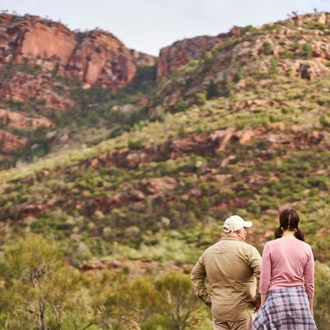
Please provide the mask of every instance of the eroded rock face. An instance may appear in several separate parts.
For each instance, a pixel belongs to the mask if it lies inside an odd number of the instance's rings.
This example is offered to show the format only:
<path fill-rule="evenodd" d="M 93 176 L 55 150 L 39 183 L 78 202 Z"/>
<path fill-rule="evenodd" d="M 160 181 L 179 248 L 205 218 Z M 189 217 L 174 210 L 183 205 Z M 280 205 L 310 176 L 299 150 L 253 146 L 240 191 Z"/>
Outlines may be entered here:
<path fill-rule="evenodd" d="M 51 74 L 42 74 L 40 75 L 21 72 L 7 72 L 5 81 L 0 81 L 0 99 L 8 103 L 12 101 L 23 103 L 35 100 L 38 100 L 37 108 L 43 112 L 50 112 L 54 110 L 63 110 L 72 107 L 74 104 L 73 100 L 58 94 L 53 90 L 54 82 Z"/>
<path fill-rule="evenodd" d="M 18 128 L 23 129 L 34 129 L 40 127 L 52 127 L 53 123 L 48 119 L 44 117 L 40 116 L 36 117 L 30 117 L 23 113 L 13 112 L 5 110 L 0 109 L 0 119 L 3 121 L 4 125 L 11 125 Z"/>
<path fill-rule="evenodd" d="M 52 69 L 57 65 L 65 66 L 70 58 L 77 43 L 75 39 L 75 33 L 71 31 L 62 24 L 53 22 L 36 16 L 26 16 L 22 17 L 6 14 L 0 14 L 0 24 L 2 32 L 0 38 L 0 43 L 2 50 L 0 54 L 0 63 L 7 63 L 12 61 L 16 63 L 26 62 L 29 63 L 41 58 L 49 59 L 56 58 L 55 62 Z M 46 72 L 51 67 L 44 68 Z"/>
<path fill-rule="evenodd" d="M 111 34 L 103 31 L 92 31 L 87 33 L 77 42 L 75 50 L 72 54 L 70 59 L 67 64 L 66 68 L 66 72 L 69 76 L 76 77 L 87 84 L 92 85 L 98 82 L 102 84 L 104 87 L 119 88 L 123 87 L 132 80 L 136 72 L 136 65 L 130 50 L 125 47 L 124 44 Z"/>
<path fill-rule="evenodd" d="M 306 15 L 301 17 L 303 25 L 296 28 L 287 20 L 278 22 L 271 32 L 266 33 L 258 28 L 251 32 L 239 32 L 239 28 L 231 30 L 232 35 L 237 36 L 227 43 L 220 40 L 214 47 L 213 55 L 202 57 L 200 64 L 184 69 L 184 73 L 167 80 L 162 89 L 158 91 L 157 97 L 163 100 L 161 105 L 162 109 L 173 109 L 182 99 L 188 107 L 196 102 L 196 95 L 201 91 L 206 91 L 211 82 L 215 84 L 229 82 L 233 83 L 235 76 L 240 75 L 240 81 L 231 87 L 237 92 L 245 92 L 249 81 L 244 79 L 259 73 L 270 74 L 274 69 L 279 74 L 289 77 L 294 76 L 310 80 L 328 75 L 330 71 L 328 64 L 330 57 L 330 37 L 322 30 L 317 30 L 309 28 L 320 21 L 329 24 L 330 20 L 330 13 L 320 15 Z M 188 41 L 182 41 L 162 50 L 158 63 L 158 79 L 187 61 L 199 55 L 192 50 Z M 151 113 L 156 113 L 159 104 L 153 106 L 151 101 Z M 236 106 L 233 102 L 229 107 L 235 111 Z M 299 40 L 296 38 L 299 33 Z"/>
<path fill-rule="evenodd" d="M 5 131 L 1 130 L 0 131 L 0 148 L 3 150 L 8 151 L 12 151 L 23 148 L 27 143 L 29 141 L 24 137 L 20 137 Z"/>
<path fill-rule="evenodd" d="M 157 71 L 157 78 L 158 80 L 162 77 L 167 75 L 170 72 L 174 70 L 193 59 L 196 59 L 201 57 L 205 51 L 209 50 L 222 40 L 218 37 L 203 36 L 205 37 L 200 37 L 179 41 L 168 47 L 161 49 L 158 62 Z"/>
<path fill-rule="evenodd" d="M 227 38 L 240 33 L 242 28 L 237 27 L 233 27 L 229 33 L 224 33 L 214 37 L 210 36 L 201 36 L 193 38 L 183 40 L 176 42 L 170 46 L 161 49 L 158 61 L 157 70 L 157 78 L 158 80 L 162 77 L 167 75 L 168 73 L 189 62 L 190 60 L 197 59 L 203 56 L 204 52 L 209 50 L 219 44 L 223 44 Z"/>
<path fill-rule="evenodd" d="M 123 87 L 131 81 L 135 74 L 137 65 L 155 65 L 155 58 L 149 55 L 143 54 L 130 50 L 117 38 L 113 34 L 100 30 L 85 32 L 75 32 L 68 29 L 65 25 L 35 16 L 27 15 L 23 17 L 6 14 L 0 14 L 0 65 L 10 62 L 36 64 L 40 66 L 44 72 L 66 75 L 82 81 L 87 87 L 97 83 L 116 89 Z"/>
<path fill-rule="evenodd" d="M 98 29 L 86 32 L 72 31 L 63 24 L 39 17 L 30 15 L 20 16 L 3 13 L 0 16 L 0 99 L 5 104 L 3 110 L 0 109 L 0 120 L 3 130 L 0 135 L 0 149 L 7 151 L 14 151 L 28 146 L 28 140 L 15 135 L 11 133 L 13 127 L 23 130 L 33 130 L 39 127 L 52 128 L 56 125 L 42 115 L 33 115 L 22 112 L 51 113 L 72 108 L 75 104 L 71 92 L 71 85 L 56 76 L 65 76 L 82 83 L 83 88 L 88 88 L 95 84 L 100 84 L 105 88 L 118 89 L 126 86 L 134 78 L 138 66 L 155 66 L 156 58 L 152 56 L 129 49 L 117 38 L 112 34 Z M 67 134 L 46 140 L 63 146 L 69 138 Z M 7 152 L 0 156 L 10 160 L 11 155 Z M 37 143 L 30 148 L 37 147 Z M 6 133 L 7 128 L 10 132 Z"/>
<path fill-rule="evenodd" d="M 143 53 L 130 49 L 131 53 L 134 58 L 135 62 L 137 66 L 152 66 L 156 65 L 156 58 L 153 56 Z"/>

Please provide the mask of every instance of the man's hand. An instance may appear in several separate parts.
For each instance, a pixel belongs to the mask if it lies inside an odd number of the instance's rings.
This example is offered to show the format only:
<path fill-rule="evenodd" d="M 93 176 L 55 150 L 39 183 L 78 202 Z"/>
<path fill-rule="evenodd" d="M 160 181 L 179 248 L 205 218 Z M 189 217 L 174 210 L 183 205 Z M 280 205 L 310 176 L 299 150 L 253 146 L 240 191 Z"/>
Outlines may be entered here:
<path fill-rule="evenodd" d="M 209 307 L 213 306 L 212 305 L 212 302 L 210 298 L 207 298 L 205 302 L 205 304 Z"/>
<path fill-rule="evenodd" d="M 245 302 L 250 303 L 254 306 L 254 311 L 257 312 L 259 310 L 261 302 L 259 301 L 261 300 L 257 300 L 253 298 L 248 298 L 250 299 L 245 299 Z"/>

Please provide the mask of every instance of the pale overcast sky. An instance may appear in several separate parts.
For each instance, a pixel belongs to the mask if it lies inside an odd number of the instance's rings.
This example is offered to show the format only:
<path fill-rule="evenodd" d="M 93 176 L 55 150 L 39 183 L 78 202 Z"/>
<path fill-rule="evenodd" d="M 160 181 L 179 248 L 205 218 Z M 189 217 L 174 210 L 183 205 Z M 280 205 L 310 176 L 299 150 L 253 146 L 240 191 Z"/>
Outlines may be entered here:
<path fill-rule="evenodd" d="M 202 35 L 216 35 L 223 32 L 227 32 L 235 25 L 243 27 L 249 25 L 256 26 L 287 18 L 292 11 L 299 11 L 299 13 L 306 13 L 313 12 L 315 7 L 319 11 L 330 11 L 330 0 L 212 0 L 95 0 L 0 0 L 0 9 L 6 9 L 10 12 L 15 11 L 22 16 L 26 13 L 49 18 L 64 23 L 71 29 L 78 29 L 82 30 L 98 27 L 112 33 L 117 37 L 129 48 L 157 56 L 161 48 L 171 45 L 175 41 Z"/>

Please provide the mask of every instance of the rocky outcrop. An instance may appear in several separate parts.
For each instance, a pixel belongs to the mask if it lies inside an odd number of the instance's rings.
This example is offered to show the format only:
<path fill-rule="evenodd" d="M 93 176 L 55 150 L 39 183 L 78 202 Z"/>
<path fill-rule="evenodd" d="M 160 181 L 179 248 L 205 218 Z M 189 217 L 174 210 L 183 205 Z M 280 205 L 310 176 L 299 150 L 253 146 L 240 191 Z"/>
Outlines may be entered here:
<path fill-rule="evenodd" d="M 7 63 L 12 61 L 18 63 L 24 62 L 33 63 L 40 59 L 50 59 L 51 65 L 43 68 L 46 72 L 50 69 L 55 69 L 56 65 L 66 65 L 77 43 L 74 32 L 71 31 L 62 24 L 53 22 L 36 16 L 27 15 L 23 17 L 6 14 L 2 14 L 0 19 L 1 29 L 0 45 L 2 46 L 2 53 L 0 57 L 0 63 Z M 56 61 L 51 61 L 56 58 Z"/>
<path fill-rule="evenodd" d="M 300 26 L 307 22 L 316 22 L 322 24 L 329 24 L 330 22 L 330 16 L 325 12 L 313 12 L 315 13 L 305 14 L 296 14 L 291 17 L 292 21 L 298 26 Z"/>
<path fill-rule="evenodd" d="M 123 87 L 132 80 L 136 72 L 136 65 L 130 50 L 125 47 L 124 44 L 111 34 L 104 31 L 91 31 L 83 35 L 78 41 L 65 68 L 67 75 L 80 79 L 88 85 L 92 85 L 96 83 L 101 83 L 104 87 L 119 88 Z"/>
<path fill-rule="evenodd" d="M 133 50 L 131 50 L 131 53 L 137 66 L 152 66 L 156 65 L 157 62 L 155 57 L 144 53 Z"/>
<path fill-rule="evenodd" d="M 17 128 L 24 129 L 34 129 L 40 127 L 52 127 L 53 123 L 49 120 L 46 118 L 41 116 L 35 117 L 30 117 L 23 113 L 13 112 L 5 110 L 0 109 L 0 118 L 5 126 L 10 125 Z"/>
<path fill-rule="evenodd" d="M 221 130 L 217 130 L 209 133 L 193 134 L 189 134 L 184 137 L 175 139 L 156 146 L 152 144 L 141 145 L 131 149 L 127 148 L 119 150 L 114 150 L 83 161 L 81 167 L 100 167 L 107 168 L 111 166 L 115 166 L 121 168 L 133 169 L 137 168 L 141 165 L 150 162 L 157 162 L 184 157 L 194 154 L 205 157 L 213 157 L 220 150 L 226 150 L 231 146 L 237 144 L 248 144 L 252 141 L 259 141 L 263 143 L 269 144 L 269 148 L 273 148 L 277 149 L 279 145 L 284 145 L 288 148 L 300 150 L 309 148 L 312 145 L 317 145 L 324 150 L 328 149 L 330 145 L 330 134 L 324 132 L 320 133 L 307 133 L 300 131 L 295 132 L 289 136 L 281 134 L 280 127 L 276 127 L 276 133 L 270 135 L 268 131 L 259 129 L 253 130 L 248 129 L 238 130 L 231 128 Z M 169 180 L 163 182 L 150 180 L 144 192 L 161 190 L 160 186 L 170 188 L 171 186 L 175 187 L 175 184 Z"/>
<path fill-rule="evenodd" d="M 156 66 L 156 57 L 129 49 L 117 38 L 111 33 L 98 29 L 82 32 L 77 30 L 72 31 L 63 24 L 39 17 L 30 15 L 20 16 L 8 14 L 2 11 L 0 15 L 0 99 L 4 105 L 0 111 L 0 126 L 3 130 L 0 135 L 0 158 L 5 159 L 11 159 L 15 154 L 15 150 L 27 147 L 32 154 L 34 149 L 38 148 L 39 144 L 35 143 L 31 146 L 27 139 L 12 134 L 16 127 L 21 130 L 33 130 L 39 127 L 54 128 L 56 124 L 39 113 L 54 119 L 49 114 L 68 109 L 73 108 L 77 99 L 73 100 L 72 88 L 78 87 L 80 81 L 85 89 L 95 84 L 116 90 L 125 87 L 134 77 L 139 66 Z M 53 135 L 52 130 L 49 137 L 45 135 L 45 143 L 53 145 L 53 150 L 64 147 L 69 138 L 67 133 Z M 148 103 L 148 99 L 141 99 L 141 106 Z M 98 103 L 88 105 L 91 112 Z M 22 131 L 22 135 L 30 136 Z M 63 76 L 70 78 L 65 80 Z"/>
<path fill-rule="evenodd" d="M 166 75 L 170 72 L 189 62 L 190 60 L 197 59 L 203 56 L 204 53 L 217 45 L 224 43 L 227 38 L 241 33 L 241 28 L 237 27 L 233 27 L 229 33 L 224 33 L 214 37 L 210 36 L 201 36 L 193 38 L 181 40 L 176 42 L 170 46 L 161 49 L 158 61 L 157 70 L 157 80 Z"/>
<path fill-rule="evenodd" d="M 233 129 L 227 129 L 223 130 L 215 131 L 210 134 L 198 134 L 188 135 L 182 138 L 175 139 L 158 146 L 151 145 L 141 146 L 131 149 L 127 148 L 117 151 L 117 150 L 104 154 L 102 154 L 97 157 L 86 160 L 81 166 L 103 167 L 116 166 L 116 167 L 133 169 L 147 162 L 154 162 L 165 161 L 169 159 L 175 159 L 179 157 L 184 157 L 193 153 L 203 156 L 214 156 L 218 150 L 224 150 L 228 145 L 236 143 L 249 143 L 251 139 L 255 138 L 260 135 L 260 131 L 255 131 L 245 130 L 237 131 Z M 166 184 L 172 185 L 171 181 Z"/>
<path fill-rule="evenodd" d="M 23 137 L 19 137 L 6 131 L 0 130 L 0 149 L 1 149 L 5 151 L 14 151 L 22 148 L 26 145 L 28 141 L 27 139 Z"/>
<path fill-rule="evenodd" d="M 60 95 L 53 90 L 54 81 L 51 74 L 31 74 L 23 72 L 17 72 L 11 71 L 6 74 L 5 80 L 0 81 L 0 99 L 7 103 L 11 101 L 22 103 L 34 101 L 37 103 L 36 107 L 43 112 L 50 112 L 54 110 L 63 110 L 71 107 L 75 104 L 70 98 Z M 62 84 L 56 83 L 58 85 Z"/>
<path fill-rule="evenodd" d="M 221 46 L 225 45 L 228 38 L 241 36 L 244 29 L 239 27 L 234 27 L 227 33 L 223 33 L 213 37 L 209 36 L 204 36 L 178 41 L 170 46 L 161 49 L 157 66 L 157 80 L 183 65 L 187 63 L 191 60 L 201 58 L 205 52 L 217 46 Z M 275 30 L 266 34 L 260 34 L 258 38 L 251 39 L 247 38 L 241 42 L 237 42 L 231 49 L 229 54 L 220 57 L 223 63 L 225 58 L 234 58 L 237 60 L 249 61 L 265 53 L 265 44 L 271 48 L 271 53 L 275 56 L 277 56 L 286 49 L 288 50 L 292 49 L 292 44 L 296 34 L 295 30 L 286 27 L 288 20 L 277 22 L 277 27 L 283 24 L 283 28 L 279 30 Z M 300 53 L 300 56 L 304 56 L 304 43 L 312 42 L 312 56 L 324 60 L 330 60 L 330 54 L 329 41 L 322 30 L 314 29 L 305 31 L 303 27 L 314 24 L 330 24 L 330 15 L 323 12 L 317 14 L 299 15 L 292 17 L 292 21 L 301 26 L 299 32 L 302 36 L 299 42 L 300 47 L 296 49 L 296 53 Z M 315 65 L 306 67 L 304 63 L 302 67 L 296 70 L 300 75 L 310 77 L 321 76 L 314 71 L 320 71 L 319 68 L 315 70 Z M 307 69 L 310 73 L 300 73 L 306 71 Z M 269 23 L 270 26 L 274 23 Z"/>
<path fill-rule="evenodd" d="M 330 73 L 329 60 L 330 62 L 330 39 L 326 32 L 322 30 L 323 26 L 319 21 L 330 23 L 330 13 L 320 15 L 306 15 L 301 17 L 303 23 L 297 28 L 291 20 L 282 21 L 270 24 L 266 27 L 258 27 L 246 32 L 235 29 L 235 35 L 230 41 L 219 41 L 212 52 L 202 57 L 197 65 L 192 65 L 176 76 L 167 80 L 163 87 L 157 94 L 158 99 L 162 100 L 161 108 L 166 109 L 174 109 L 181 99 L 188 107 L 196 102 L 196 95 L 202 91 L 206 91 L 210 84 L 229 84 L 234 91 L 243 92 L 247 87 L 248 81 L 243 79 L 250 76 L 263 75 L 268 76 L 272 73 L 288 76 L 297 76 L 305 79 L 312 80 L 318 77 L 323 77 Z M 197 53 L 187 51 L 189 43 L 179 42 L 170 47 L 162 50 L 158 63 L 158 79 L 185 62 L 185 59 L 192 59 Z M 150 102 L 151 113 L 156 113 L 157 107 Z M 269 30 L 271 26 L 275 26 L 273 30 Z M 259 85 L 259 78 L 255 82 Z M 183 60 L 179 61 L 180 55 Z M 191 54 L 190 58 L 187 54 Z"/>
<path fill-rule="evenodd" d="M 152 56 L 138 53 L 129 49 L 117 38 L 113 34 L 100 30 L 96 30 L 87 32 L 71 31 L 65 25 L 35 16 L 26 15 L 23 17 L 6 14 L 0 14 L 0 65 L 11 62 L 18 63 L 26 63 L 40 66 L 43 72 L 66 75 L 82 81 L 87 87 L 97 83 L 116 89 L 121 88 L 131 81 L 135 74 L 137 65 L 155 65 L 155 60 Z"/>

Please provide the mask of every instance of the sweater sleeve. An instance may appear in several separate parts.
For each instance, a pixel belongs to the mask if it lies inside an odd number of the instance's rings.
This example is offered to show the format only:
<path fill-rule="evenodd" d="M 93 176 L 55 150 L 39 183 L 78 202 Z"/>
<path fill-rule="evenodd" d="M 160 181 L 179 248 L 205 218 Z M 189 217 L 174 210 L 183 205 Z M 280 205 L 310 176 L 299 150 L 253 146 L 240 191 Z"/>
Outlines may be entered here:
<path fill-rule="evenodd" d="M 271 253 L 269 244 L 266 243 L 263 250 L 261 266 L 260 286 L 259 290 L 260 294 L 267 294 L 270 286 L 271 274 Z"/>
<path fill-rule="evenodd" d="M 314 261 L 313 254 L 311 248 L 309 250 L 308 256 L 308 260 L 305 266 L 304 273 L 304 283 L 306 290 L 307 293 L 310 298 L 314 297 Z"/>

